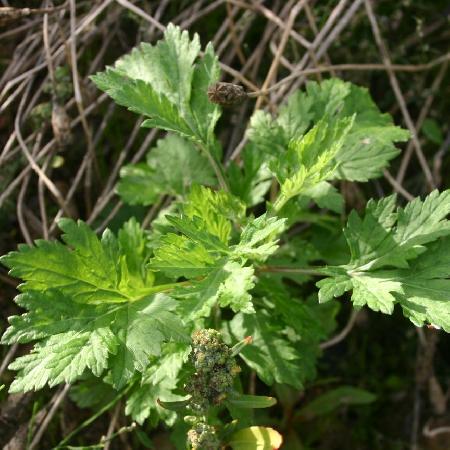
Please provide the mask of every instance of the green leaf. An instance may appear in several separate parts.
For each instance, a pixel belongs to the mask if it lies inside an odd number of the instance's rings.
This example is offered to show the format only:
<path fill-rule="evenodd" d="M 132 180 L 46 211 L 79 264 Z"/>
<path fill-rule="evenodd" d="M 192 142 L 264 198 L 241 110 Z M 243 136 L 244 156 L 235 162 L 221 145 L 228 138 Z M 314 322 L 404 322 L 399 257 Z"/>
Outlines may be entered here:
<path fill-rule="evenodd" d="M 334 212 L 338 213 L 342 213 L 344 209 L 344 199 L 342 196 L 333 185 L 325 181 L 321 181 L 310 188 L 303 191 L 303 196 L 307 198 L 315 201 L 319 207 L 325 209 L 329 209 Z"/>
<path fill-rule="evenodd" d="M 161 351 L 161 343 L 170 341 L 181 342 L 189 342 L 182 323 L 172 312 L 176 305 L 175 301 L 162 294 L 135 302 L 117 305 L 78 305 L 55 290 L 49 290 L 44 293 L 30 291 L 18 296 L 17 301 L 19 305 L 29 310 L 27 314 L 10 317 L 10 326 L 2 338 L 3 343 L 39 341 L 30 354 L 18 358 L 10 365 L 10 369 L 21 371 L 9 390 L 15 392 L 40 389 L 46 384 L 52 386 L 64 382 L 70 383 L 81 377 L 87 368 L 97 377 L 103 374 L 106 369 L 111 370 L 114 387 L 120 388 L 138 371 L 142 371 L 148 366 L 150 355 L 158 355 Z"/>
<path fill-rule="evenodd" d="M 194 190 L 194 201 L 186 204 L 183 209 L 186 214 L 180 217 L 166 216 L 168 222 L 184 235 L 169 233 L 162 236 L 159 241 L 159 245 L 154 251 L 154 257 L 150 260 L 149 268 L 163 271 L 167 276 L 176 278 L 182 276 L 189 279 L 201 276 L 206 276 L 215 270 L 221 270 L 223 266 L 223 256 L 231 253 L 226 243 L 231 232 L 231 223 L 223 214 L 221 216 L 213 201 L 201 211 L 200 203 L 196 204 L 195 199 L 204 199 L 200 194 L 197 198 L 196 190 Z M 209 190 L 204 189 L 202 191 L 210 198 L 218 199 L 228 199 L 220 193 L 210 195 Z"/>
<path fill-rule="evenodd" d="M 322 180 L 340 179 L 364 181 L 380 176 L 382 171 L 399 152 L 393 143 L 407 140 L 410 134 L 406 131 L 393 126 L 391 117 L 387 114 L 382 114 L 371 99 L 367 89 L 356 86 L 338 79 L 329 79 L 319 84 L 315 82 L 306 83 L 306 92 L 298 91 L 289 97 L 287 103 L 279 109 L 278 117 L 273 118 L 267 113 L 258 110 L 251 118 L 248 134 L 250 141 L 263 156 L 259 156 L 259 160 L 283 162 L 289 154 L 288 148 L 292 141 L 298 141 L 321 122 L 337 121 L 354 117 L 353 124 L 344 137 L 342 144 L 333 157 L 335 170 Z M 297 185 L 304 183 L 303 175 L 299 174 L 295 180 Z"/>
<path fill-rule="evenodd" d="M 218 298 L 218 291 L 221 285 L 226 281 L 228 274 L 223 268 L 227 260 L 222 260 L 219 268 L 214 270 L 206 277 L 202 280 L 195 282 L 190 285 L 184 286 L 177 289 L 173 292 L 173 296 L 180 300 L 178 308 L 179 314 L 187 320 L 192 321 L 202 317 L 209 316 L 213 307 L 216 303 Z"/>
<path fill-rule="evenodd" d="M 310 109 L 313 117 L 315 118 L 325 116 L 340 115 L 341 111 L 347 104 L 346 100 L 350 94 L 352 87 L 355 87 L 351 83 L 335 78 L 331 78 L 320 83 L 314 82 L 307 83 L 306 88 L 306 95 L 299 95 L 297 103 L 301 105 L 303 101 L 310 105 Z M 297 108 L 292 111 L 291 117 L 298 121 L 301 118 L 295 118 Z M 342 114 L 342 117 L 354 114 L 351 111 L 350 114 Z M 350 109 L 354 109 L 354 105 L 352 105 Z"/>
<path fill-rule="evenodd" d="M 251 116 L 249 126 L 247 130 L 247 134 L 250 141 L 255 144 L 255 150 L 261 152 L 262 155 L 270 157 L 271 154 L 273 156 L 269 159 L 280 156 L 286 150 L 290 140 L 293 139 L 293 136 L 287 136 L 282 126 L 272 119 L 271 115 L 265 111 L 258 110 Z"/>
<path fill-rule="evenodd" d="M 271 428 L 265 427 L 252 426 L 252 427 L 242 429 L 232 435 L 228 443 L 233 450 L 275 450 L 280 448 L 283 442 L 283 439 L 280 433 Z"/>
<path fill-rule="evenodd" d="M 450 279 L 450 238 L 446 237 L 430 245 L 427 251 L 417 259 L 412 262 L 408 270 L 403 270 L 401 275 L 402 292 L 394 294 L 399 300 L 405 316 L 409 318 L 416 326 L 421 326 L 427 323 L 443 328 L 446 332 L 450 332 Z"/>
<path fill-rule="evenodd" d="M 330 119 L 320 121 L 303 137 L 290 142 L 287 152 L 275 162 L 270 165 L 280 184 L 281 190 L 280 196 L 274 206 L 277 212 L 284 204 L 289 199 L 315 187 L 319 183 L 333 178 L 337 166 L 336 159 L 337 154 L 343 147 L 346 137 L 353 125 L 354 117 L 348 117 L 336 120 Z"/>
<path fill-rule="evenodd" d="M 339 115 L 344 116 L 356 114 L 354 124 L 346 139 L 341 151 L 337 155 L 336 160 L 338 164 L 338 169 L 335 176 L 338 179 L 344 179 L 354 181 L 367 181 L 382 175 L 382 169 L 388 166 L 390 160 L 399 155 L 399 150 L 394 146 L 394 142 L 403 142 L 409 139 L 410 135 L 408 131 L 393 125 L 392 120 L 389 114 L 382 114 L 371 98 L 368 89 L 340 81 L 335 81 L 349 86 L 349 92 L 341 107 Z"/>
<path fill-rule="evenodd" d="M 176 107 L 163 93 L 159 93 L 152 85 L 140 79 L 132 79 L 127 74 L 112 68 L 107 68 L 105 72 L 99 73 L 90 77 L 100 89 L 104 91 L 118 104 L 127 107 L 130 111 L 152 118 L 145 121 L 142 126 L 151 126 L 178 133 L 184 137 L 191 138 L 196 137 L 195 132 L 186 120 L 179 112 Z"/>
<path fill-rule="evenodd" d="M 70 399 L 80 408 L 97 408 L 99 409 L 105 406 L 115 398 L 119 394 L 113 389 L 111 385 L 92 375 L 84 376 L 70 388 L 69 395 Z"/>
<path fill-rule="evenodd" d="M 344 142 L 346 136 L 353 124 L 353 117 L 347 117 L 340 119 L 335 119 L 321 120 L 307 133 L 303 136 L 295 140 L 291 140 L 287 151 L 284 158 L 280 158 L 277 162 L 272 164 L 271 168 L 275 173 L 282 186 L 287 179 L 295 177 L 302 168 L 308 176 L 313 176 L 318 179 L 325 179 L 331 176 L 335 169 L 334 158 L 341 148 Z M 308 172 L 319 172 L 310 174 Z"/>
<path fill-rule="evenodd" d="M 415 199 L 402 208 L 395 209 L 395 197 L 391 196 L 377 202 L 369 201 L 363 219 L 355 213 L 351 214 L 344 232 L 351 252 L 351 259 L 348 265 L 327 269 L 331 277 L 318 282 L 320 301 L 326 301 L 352 289 L 352 301 L 355 306 L 360 307 L 366 305 L 376 311 L 391 314 L 396 304 L 400 303 L 405 316 L 418 326 L 429 323 L 450 331 L 450 285 L 447 278 L 450 274 L 449 268 L 450 240 L 450 222 L 445 218 L 450 212 L 450 190 L 439 193 L 435 190 L 423 200 Z"/>
<path fill-rule="evenodd" d="M 328 338 L 329 335 L 336 327 L 335 317 L 339 309 L 337 305 L 322 305 L 317 303 L 317 298 L 311 297 L 306 301 L 291 297 L 287 291 L 283 289 L 282 291 L 271 291 L 275 307 L 285 324 L 291 327 L 299 335 L 299 345 L 306 344 L 310 345 L 315 348 L 315 352 L 319 354 L 319 343 Z M 265 286 L 271 281 L 266 280 Z"/>
<path fill-rule="evenodd" d="M 370 272 L 372 292 L 376 291 L 377 297 L 365 297 L 364 292 L 354 291 L 352 299 L 356 304 L 366 304 L 373 309 L 388 313 L 392 312 L 395 304 L 399 303 L 403 310 L 404 315 L 410 319 L 417 327 L 426 324 L 431 324 L 450 333 L 450 279 L 450 239 L 446 237 L 430 245 L 426 252 L 411 262 L 409 269 L 381 270 Z"/>
<path fill-rule="evenodd" d="M 261 396 L 252 395 L 230 394 L 225 401 L 234 407 L 248 409 L 252 409 L 267 408 L 272 406 L 276 404 L 277 400 L 273 397 Z"/>
<path fill-rule="evenodd" d="M 206 275 L 218 267 L 218 259 L 205 248 L 202 244 L 187 237 L 169 233 L 160 239 L 161 246 L 154 250 L 154 256 L 150 261 L 148 267 L 153 270 L 158 270 L 164 272 L 168 277 L 177 278 L 183 276 L 187 278 L 193 278 Z"/>
<path fill-rule="evenodd" d="M 250 120 L 250 126 L 248 130 L 248 138 L 269 158 L 271 154 L 276 158 L 283 157 L 283 153 L 287 150 L 290 142 L 302 138 L 305 133 L 325 116 L 333 116 L 342 108 L 342 104 L 349 93 L 350 83 L 345 83 L 338 79 L 330 79 L 319 84 L 315 82 L 308 82 L 306 86 L 306 92 L 297 91 L 288 98 L 286 104 L 280 107 L 278 116 L 274 119 L 267 113 L 257 110 Z"/>
<path fill-rule="evenodd" d="M 71 383 L 81 377 L 86 370 L 98 377 L 107 370 L 111 371 L 114 387 L 121 387 L 138 371 L 142 371 L 148 366 L 150 356 L 160 354 L 162 342 L 186 342 L 188 338 L 181 320 L 172 312 L 176 306 L 176 301 L 162 294 L 152 295 L 158 291 L 167 290 L 167 286 L 153 286 L 153 275 L 144 268 L 148 253 L 143 231 L 134 218 L 124 224 L 117 238 L 107 229 L 100 241 L 95 234 L 86 224 L 65 219 L 59 223 L 64 232 L 63 239 L 67 243 L 38 241 L 36 246 L 21 246 L 18 252 L 12 252 L 2 258 L 2 262 L 11 268 L 10 272 L 26 280 L 21 286 L 23 293 L 16 297 L 17 304 L 27 310 L 23 315 L 9 317 L 10 326 L 1 338 L 4 343 L 24 343 L 38 341 L 30 354 L 18 358 L 10 367 L 20 372 L 10 389 L 15 392 L 42 388 L 46 383 L 51 386 L 63 382 Z"/>
<path fill-rule="evenodd" d="M 401 287 L 399 282 L 394 279 L 386 278 L 378 275 L 377 271 L 366 274 L 356 275 L 352 277 L 351 282 L 353 287 L 352 300 L 354 306 L 359 307 L 366 305 L 375 311 L 379 311 L 388 314 L 392 314 L 394 308 L 395 298 L 392 294 L 392 292 L 399 290 Z"/>
<path fill-rule="evenodd" d="M 258 311 L 253 315 L 239 313 L 233 318 L 229 324 L 230 330 L 233 336 L 238 340 L 240 340 L 247 336 L 251 336 L 253 340 L 252 345 L 243 348 L 239 355 L 246 363 L 250 367 L 256 371 L 261 380 L 270 385 L 275 382 L 288 384 L 297 388 L 301 388 L 302 384 L 299 374 L 301 371 L 300 360 L 301 356 L 291 344 L 281 336 L 281 327 L 275 323 L 267 312 L 262 311 Z"/>
<path fill-rule="evenodd" d="M 248 293 L 254 286 L 254 282 L 255 280 L 253 267 L 242 267 L 238 262 L 230 261 L 223 266 L 223 271 L 228 274 L 219 287 L 217 293 L 218 294 L 217 298 L 220 306 L 225 307 L 229 306 L 235 312 L 243 311 L 242 312 L 250 313 L 254 311 L 252 303 L 252 296 Z"/>
<path fill-rule="evenodd" d="M 364 405 L 372 403 L 376 400 L 376 396 L 366 390 L 349 386 L 341 386 L 319 396 L 298 411 L 296 415 L 305 419 L 310 419 L 328 414 L 344 405 Z"/>
<path fill-rule="evenodd" d="M 145 270 L 145 263 L 150 257 L 146 239 L 144 235 L 144 231 L 138 222 L 133 217 L 130 220 L 126 222 L 118 232 L 118 242 L 120 250 L 125 260 L 129 282 L 129 284 L 139 285 L 140 283 L 143 287 L 146 285 L 152 285 L 154 281 L 152 273 Z"/>
<path fill-rule="evenodd" d="M 184 217 L 166 216 L 167 221 L 188 238 L 203 245 L 209 252 L 216 252 L 219 254 L 229 254 L 229 247 L 223 243 L 217 235 L 211 234 L 208 228 L 211 229 L 206 222 L 197 216 L 193 216 L 192 218 Z"/>
<path fill-rule="evenodd" d="M 250 313 L 254 311 L 252 302 L 252 298 L 248 291 L 252 289 L 254 285 L 254 269 L 251 267 L 245 267 L 234 261 L 223 259 L 219 268 L 211 272 L 206 278 L 201 281 L 193 283 L 189 286 L 177 289 L 172 295 L 181 300 L 178 309 L 181 315 L 189 320 L 193 320 L 210 315 L 211 310 L 217 302 L 222 308 L 229 306 L 235 312 L 241 311 Z"/>
<path fill-rule="evenodd" d="M 444 140 L 443 135 L 441 128 L 435 120 L 430 118 L 424 120 L 422 127 L 422 130 L 426 137 L 432 142 L 438 145 L 442 144 Z"/>
<path fill-rule="evenodd" d="M 104 314 L 106 310 L 105 306 L 89 305 L 81 305 L 54 289 L 48 289 L 44 292 L 28 291 L 17 296 L 14 301 L 28 312 L 18 316 L 10 316 L 8 319 L 10 326 L 2 336 L 2 342 L 9 344 L 16 342 L 21 343 L 27 343 L 61 334 L 67 331 L 73 331 L 87 336 L 89 332 L 99 327 L 105 327 L 107 323 Z"/>
<path fill-rule="evenodd" d="M 268 191 L 272 182 L 272 176 L 263 153 L 259 151 L 253 143 L 249 143 L 244 148 L 241 154 L 242 168 L 236 162 L 232 161 L 228 167 L 227 172 L 231 192 L 238 197 L 249 207 L 254 206 L 264 201 L 264 197 Z"/>
<path fill-rule="evenodd" d="M 111 374 L 114 387 L 121 388 L 137 371 L 142 372 L 148 367 L 151 356 L 161 354 L 161 343 L 170 341 L 179 342 L 186 342 L 190 341 L 180 318 L 172 312 L 176 306 L 176 301 L 163 294 L 158 294 L 157 296 L 138 302 L 131 303 L 116 313 L 115 326 L 115 333 L 119 342 L 119 346 L 116 352 L 111 358 Z"/>
<path fill-rule="evenodd" d="M 179 310 L 183 316 L 193 320 L 210 314 L 211 309 L 216 303 L 221 307 L 229 307 L 234 311 L 253 312 L 253 307 L 249 291 L 254 287 L 254 267 L 246 267 L 243 253 L 227 245 L 232 233 L 232 221 L 243 220 L 245 216 L 245 206 L 237 199 L 231 195 L 221 191 L 215 192 L 207 188 L 194 186 L 186 202 L 182 207 L 181 217 L 166 216 L 167 220 L 182 236 L 171 233 L 161 236 L 154 250 L 154 256 L 150 261 L 149 268 L 163 271 L 167 276 L 177 278 L 181 276 L 189 279 L 189 283 L 183 283 L 172 294 L 181 300 Z M 269 239 L 278 230 L 280 221 L 274 218 L 267 222 L 268 226 L 266 230 L 253 230 L 253 241 L 245 244 L 253 251 L 251 247 Z M 261 244 L 261 248 L 276 248 L 274 242 Z"/>
<path fill-rule="evenodd" d="M 139 114 L 149 117 L 143 124 L 144 127 L 148 126 L 176 132 L 183 136 L 202 143 L 211 151 L 217 146 L 213 133 L 214 127 L 220 115 L 219 107 L 207 100 L 207 86 L 217 81 L 219 74 L 219 65 L 211 45 L 206 48 L 203 58 L 199 59 L 200 45 L 198 34 L 191 39 L 186 31 L 181 32 L 179 27 L 169 24 L 164 34 L 164 39 L 153 46 L 147 43 L 143 43 L 129 54 L 119 59 L 114 66 L 107 68 L 105 72 L 99 73 L 91 77 L 98 87 L 107 93 L 118 103 Z"/>
<path fill-rule="evenodd" d="M 146 432 L 138 428 L 135 431 L 135 432 L 140 444 L 141 444 L 147 449 L 155 449 L 155 447 L 152 441 Z"/>
<path fill-rule="evenodd" d="M 151 363 L 142 375 L 142 379 L 140 385 L 135 388 L 127 398 L 125 413 L 141 425 L 147 418 L 151 418 L 152 425 L 156 426 L 159 420 L 163 420 L 167 425 L 172 425 L 176 418 L 175 414 L 165 408 L 163 403 L 171 403 L 175 402 L 184 404 L 183 397 L 173 393 L 177 386 L 180 373 L 183 365 L 187 360 L 190 349 L 185 345 L 168 344 L 164 346 L 162 355 L 157 358 L 152 358 Z"/>
<path fill-rule="evenodd" d="M 183 206 L 183 212 L 187 217 L 192 218 L 195 216 L 203 220 L 206 231 L 218 237 L 223 243 L 227 244 L 231 236 L 232 226 L 232 221 L 241 221 L 245 216 L 245 206 L 239 199 L 228 193 L 223 191 L 214 191 L 203 186 L 199 186 L 195 185 L 189 194 L 186 202 Z"/>
<path fill-rule="evenodd" d="M 185 400 L 171 401 L 165 401 L 158 399 L 157 401 L 158 405 L 164 408 L 165 409 L 172 411 L 181 411 L 186 409 L 190 402 L 190 398 L 189 398 Z"/>
<path fill-rule="evenodd" d="M 298 355 L 297 368 L 297 380 L 304 385 L 305 381 L 315 379 L 317 360 L 321 354 L 320 343 L 328 338 L 336 327 L 335 318 L 339 309 L 339 303 L 329 303 L 325 305 L 319 304 L 316 297 L 312 296 L 305 301 L 297 298 L 291 294 L 281 280 L 277 280 L 265 275 L 260 281 L 255 289 L 255 296 L 259 296 L 272 307 L 268 312 L 271 322 L 270 326 L 284 332 L 281 336 L 287 344 L 294 347 Z"/>
<path fill-rule="evenodd" d="M 212 148 L 217 145 L 214 135 L 214 128 L 221 114 L 221 110 L 217 105 L 210 102 L 206 94 L 209 86 L 219 80 L 220 74 L 220 69 L 218 59 L 214 52 L 213 45 L 209 42 L 205 50 L 203 57 L 197 61 L 194 71 L 191 96 L 191 110 L 196 124 L 203 138 L 203 142 L 206 142 L 208 148 Z"/>
<path fill-rule="evenodd" d="M 285 228 L 286 219 L 279 219 L 275 217 L 269 217 L 266 213 L 259 217 L 248 222 L 241 233 L 240 242 L 234 247 L 233 251 L 234 255 L 259 261 L 264 261 L 278 249 L 278 238 Z"/>
<path fill-rule="evenodd" d="M 84 332 L 69 331 L 52 336 L 43 343 L 35 346 L 32 353 L 18 358 L 8 366 L 10 370 L 21 371 L 10 387 L 10 393 L 41 389 L 48 383 L 50 387 L 63 382 L 70 383 L 80 377 L 87 368 L 91 370 L 94 375 L 100 376 L 107 367 L 108 354 L 114 351 L 117 344 L 115 337 L 111 330 L 106 328 L 88 329 Z"/>
<path fill-rule="evenodd" d="M 57 289 L 65 296 L 78 303 L 100 304 L 105 303 L 121 303 L 141 297 L 152 290 L 143 287 L 143 281 L 136 284 L 136 278 L 130 275 L 130 270 L 124 260 L 124 251 L 110 231 L 106 229 L 100 241 L 92 230 L 82 221 L 75 222 L 69 219 L 61 219 L 59 225 L 63 232 L 62 238 L 66 245 L 57 241 L 36 240 L 35 246 L 20 245 L 18 251 L 11 252 L 0 259 L 2 263 L 11 269 L 10 274 L 24 280 L 20 287 L 22 291 L 36 290 Z"/>
<path fill-rule="evenodd" d="M 422 245 L 433 241 L 439 237 L 450 234 L 450 221 L 445 219 L 450 212 L 450 189 L 441 193 L 434 191 L 423 201 L 417 198 L 407 204 L 405 208 L 399 208 L 394 213 L 395 203 L 395 196 L 388 197 L 378 202 L 369 201 L 363 220 L 354 211 L 349 217 L 348 224 L 344 231 L 352 255 L 350 267 L 356 270 L 367 270 L 387 266 L 407 267 L 409 259 L 416 257 L 423 250 Z"/>
<path fill-rule="evenodd" d="M 335 297 L 339 297 L 343 295 L 343 293 L 348 291 L 352 289 L 353 285 L 350 279 L 346 273 L 342 275 L 338 275 L 331 278 L 325 278 L 316 283 L 316 286 L 320 288 L 318 296 L 319 296 L 319 302 L 323 303 L 327 302 Z"/>
<path fill-rule="evenodd" d="M 169 135 L 158 141 L 156 147 L 152 148 L 147 155 L 147 162 L 121 167 L 121 179 L 117 187 L 117 191 L 124 201 L 131 204 L 138 204 L 149 205 L 155 203 L 161 195 L 185 196 L 192 184 L 216 185 L 215 175 L 206 157 L 199 152 L 192 143 L 176 135 Z"/>
<path fill-rule="evenodd" d="M 160 191 L 160 187 L 154 182 L 155 172 L 145 162 L 136 164 L 123 166 L 120 171 L 120 175 L 121 179 L 117 185 L 116 190 L 117 194 L 121 197 L 124 202 L 133 205 L 139 204 L 148 205 L 154 204 L 158 199 L 161 194 Z"/>

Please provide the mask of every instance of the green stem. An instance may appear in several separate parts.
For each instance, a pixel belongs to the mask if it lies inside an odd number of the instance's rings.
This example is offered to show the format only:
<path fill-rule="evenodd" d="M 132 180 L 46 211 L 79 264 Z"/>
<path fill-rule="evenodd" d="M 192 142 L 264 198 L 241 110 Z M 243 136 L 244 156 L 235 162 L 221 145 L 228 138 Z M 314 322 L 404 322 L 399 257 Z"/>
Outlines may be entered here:
<path fill-rule="evenodd" d="M 208 160 L 215 173 L 219 183 L 221 189 L 227 192 L 230 192 L 227 182 L 224 175 L 223 169 L 220 163 L 216 161 L 216 160 L 207 147 L 202 144 L 198 144 L 200 150 L 204 153 Z"/>
<path fill-rule="evenodd" d="M 271 209 L 269 213 L 270 216 L 273 216 L 278 215 L 279 212 L 292 197 L 288 197 L 284 194 L 280 192 L 280 193 L 277 198 L 273 204 Z"/>

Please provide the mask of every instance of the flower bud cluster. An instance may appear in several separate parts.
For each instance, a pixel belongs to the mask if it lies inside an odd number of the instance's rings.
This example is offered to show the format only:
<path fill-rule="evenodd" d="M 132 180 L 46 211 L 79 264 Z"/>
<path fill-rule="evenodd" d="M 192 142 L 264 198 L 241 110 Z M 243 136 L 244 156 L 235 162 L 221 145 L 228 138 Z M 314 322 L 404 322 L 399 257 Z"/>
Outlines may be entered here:
<path fill-rule="evenodd" d="M 187 436 L 188 444 L 192 450 L 216 450 L 220 447 L 220 442 L 213 426 L 207 424 L 202 422 L 197 422 L 188 432 Z"/>
<path fill-rule="evenodd" d="M 194 332 L 192 336 L 192 349 L 190 357 L 195 369 L 195 373 L 185 387 L 186 391 L 191 395 L 191 409 L 196 412 L 202 414 L 212 405 L 218 404 L 225 399 L 227 394 L 232 388 L 234 376 L 240 372 L 240 368 L 235 361 L 230 348 L 222 341 L 221 335 L 218 331 L 211 329 L 203 329 Z"/>

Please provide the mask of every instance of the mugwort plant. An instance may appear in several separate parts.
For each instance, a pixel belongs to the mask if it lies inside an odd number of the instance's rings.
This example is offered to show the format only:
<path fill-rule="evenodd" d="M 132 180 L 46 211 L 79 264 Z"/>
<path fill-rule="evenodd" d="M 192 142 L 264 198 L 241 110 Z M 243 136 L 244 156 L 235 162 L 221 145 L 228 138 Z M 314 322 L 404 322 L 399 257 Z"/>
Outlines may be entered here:
<path fill-rule="evenodd" d="M 390 315 L 396 307 L 416 326 L 431 324 L 450 332 L 450 220 L 450 191 L 433 191 L 424 199 L 417 198 L 399 207 L 395 195 L 368 202 L 363 211 L 346 213 L 345 200 L 337 188 L 339 180 L 363 183 L 378 177 L 399 152 L 394 143 L 407 141 L 409 133 L 393 124 L 390 115 L 381 113 L 366 89 L 338 79 L 306 83 L 306 90 L 293 93 L 274 115 L 258 109 L 250 118 L 241 150 L 228 159 L 215 132 L 222 111 L 220 103 L 230 104 L 247 96 L 242 88 L 234 92 L 217 84 L 221 70 L 211 43 L 202 52 L 198 37 L 169 24 L 163 39 L 154 45 L 144 43 L 91 80 L 119 104 L 144 117 L 142 126 L 167 132 L 148 153 L 145 162 L 123 166 L 117 192 L 125 203 L 155 207 L 160 212 L 145 230 L 132 216 L 115 234 L 108 229 L 99 237 L 84 221 L 60 220 L 61 241 L 37 240 L 33 246 L 23 245 L 0 259 L 12 275 L 23 280 L 15 301 L 26 312 L 9 318 L 10 326 L 2 336 L 3 344 L 35 344 L 31 351 L 13 361 L 9 367 L 17 373 L 9 392 L 22 392 L 65 383 L 72 383 L 71 398 L 87 407 L 99 399 L 93 393 L 107 392 L 125 400 L 125 411 L 135 422 L 165 423 L 183 436 L 181 447 L 212 450 L 228 445 L 235 449 L 280 447 L 282 438 L 274 429 L 252 426 L 253 415 L 245 410 L 273 406 L 274 398 L 244 394 L 249 372 L 267 386 L 286 385 L 298 390 L 315 377 L 320 345 L 334 330 L 339 297 L 348 298 L 356 309 L 364 307 Z"/>

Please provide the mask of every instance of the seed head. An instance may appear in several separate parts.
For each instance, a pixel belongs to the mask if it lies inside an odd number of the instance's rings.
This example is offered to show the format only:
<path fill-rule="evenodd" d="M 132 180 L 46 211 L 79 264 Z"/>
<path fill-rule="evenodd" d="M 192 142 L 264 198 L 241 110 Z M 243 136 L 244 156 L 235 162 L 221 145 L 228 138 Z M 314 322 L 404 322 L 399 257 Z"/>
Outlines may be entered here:
<path fill-rule="evenodd" d="M 207 94 L 210 101 L 214 103 L 218 104 L 222 106 L 231 106 L 240 104 L 247 98 L 247 94 L 242 86 L 230 83 L 222 82 L 218 82 L 208 87 Z"/>
<path fill-rule="evenodd" d="M 195 369 L 195 373 L 190 378 L 185 386 L 185 390 L 191 395 L 190 408 L 194 414 L 204 414 L 210 406 L 221 403 L 232 389 L 234 377 L 239 373 L 240 369 L 232 355 L 232 351 L 222 340 L 221 334 L 217 331 L 213 329 L 203 329 L 194 332 L 192 336 L 192 350 L 190 355 L 190 359 Z"/>

